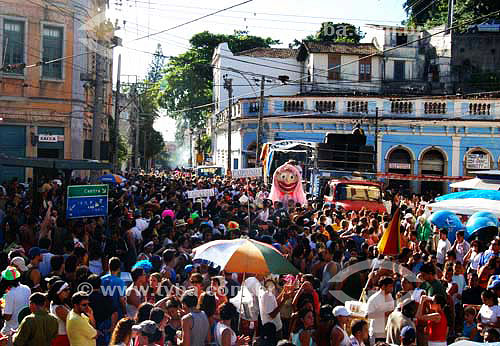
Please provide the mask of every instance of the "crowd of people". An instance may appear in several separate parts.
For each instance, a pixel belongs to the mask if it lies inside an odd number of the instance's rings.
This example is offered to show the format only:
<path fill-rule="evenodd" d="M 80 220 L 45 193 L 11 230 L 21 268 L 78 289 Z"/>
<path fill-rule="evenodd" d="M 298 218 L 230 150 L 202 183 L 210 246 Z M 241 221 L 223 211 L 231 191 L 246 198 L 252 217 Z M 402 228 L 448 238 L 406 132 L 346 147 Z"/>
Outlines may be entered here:
<path fill-rule="evenodd" d="M 40 187 L 11 181 L 0 186 L 0 271 L 1 345 L 83 345 L 133 345 L 232 346 L 236 345 L 291 346 L 445 345 L 461 339 L 489 342 L 500 341 L 500 239 L 494 236 L 491 242 L 465 240 L 463 231 L 458 231 L 452 244 L 448 239 L 448 230 L 435 228 L 427 219 L 424 200 L 419 196 L 384 190 L 388 211 L 382 214 L 368 210 L 346 211 L 334 204 L 311 201 L 306 205 L 268 200 L 269 191 L 260 180 L 197 177 L 186 171 L 178 170 L 152 174 L 126 174 L 127 183 L 110 186 L 108 217 L 66 220 L 62 179 L 47 180 Z M 193 249 L 209 241 L 247 237 L 271 245 L 301 272 L 297 275 L 255 275 L 251 273 L 232 273 L 206 263 L 193 262 Z M 377 245 L 397 208 L 401 216 L 401 252 L 395 256 L 380 255 Z M 215 196 L 197 200 L 187 199 L 187 190 L 215 189 Z M 240 200 L 244 194 L 251 202 L 242 204 Z M 70 183 L 79 185 L 84 183 L 77 178 Z"/>

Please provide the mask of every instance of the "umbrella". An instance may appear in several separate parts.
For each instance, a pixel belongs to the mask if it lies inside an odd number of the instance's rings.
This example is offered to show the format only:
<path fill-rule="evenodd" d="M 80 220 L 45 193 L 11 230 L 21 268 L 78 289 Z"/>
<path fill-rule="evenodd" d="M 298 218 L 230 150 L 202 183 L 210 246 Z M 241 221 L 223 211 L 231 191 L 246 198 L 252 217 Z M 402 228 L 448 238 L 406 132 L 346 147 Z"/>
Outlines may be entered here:
<path fill-rule="evenodd" d="M 105 174 L 99 178 L 100 181 L 104 183 L 120 184 L 126 182 L 127 180 L 127 179 L 119 175 L 113 174 Z"/>
<path fill-rule="evenodd" d="M 465 199 L 452 199 L 448 200 L 440 201 L 427 205 L 427 208 L 432 212 L 443 210 L 449 210 L 462 215 L 471 215 L 477 212 L 483 211 L 493 213 L 496 217 L 500 217 L 500 201 L 487 199 L 483 198 L 467 198 Z"/>
<path fill-rule="evenodd" d="M 500 190 L 500 181 L 496 180 L 476 178 L 472 178 L 474 179 L 470 179 L 450 184 L 450 187 L 455 188 L 467 189 L 490 190 Z"/>
<path fill-rule="evenodd" d="M 484 190 L 467 190 L 469 191 L 464 191 L 451 193 L 440 196 L 436 198 L 436 201 L 441 201 L 455 199 L 481 198 L 486 199 L 500 201 L 500 191 Z"/>
<path fill-rule="evenodd" d="M 272 246 L 268 244 L 250 239 L 240 238 L 240 239 L 212 241 L 193 249 L 194 255 L 193 261 L 208 261 L 230 272 L 234 272 L 260 274 L 295 274 L 299 272 L 292 264 L 283 257 L 282 253 Z"/>
<path fill-rule="evenodd" d="M 456 232 L 459 230 L 465 230 L 464 226 L 456 214 L 451 211 L 447 210 L 441 210 L 434 213 L 430 216 L 429 221 L 440 229 L 448 229 L 448 238 L 452 245 L 456 238 Z"/>

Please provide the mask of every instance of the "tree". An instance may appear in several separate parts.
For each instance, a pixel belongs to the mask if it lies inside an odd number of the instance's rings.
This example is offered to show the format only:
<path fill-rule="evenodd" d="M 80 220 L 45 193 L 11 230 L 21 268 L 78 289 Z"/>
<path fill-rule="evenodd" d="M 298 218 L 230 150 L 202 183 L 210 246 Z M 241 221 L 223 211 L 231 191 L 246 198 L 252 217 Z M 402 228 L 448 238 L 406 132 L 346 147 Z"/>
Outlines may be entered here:
<path fill-rule="evenodd" d="M 403 6 L 408 16 L 407 25 L 412 27 L 421 26 L 428 28 L 440 25 L 447 23 L 448 17 L 448 0 L 406 0 Z M 466 31 L 475 19 L 500 10 L 500 1 L 471 0 L 455 1 L 454 12 L 454 18 L 453 25 L 459 25 L 458 31 Z M 500 18 L 498 12 L 493 18 Z"/>
<path fill-rule="evenodd" d="M 206 126 L 206 119 L 212 109 L 209 108 L 190 109 L 194 107 L 212 103 L 212 70 L 211 61 L 214 50 L 220 43 L 227 42 L 232 52 L 236 53 L 258 47 L 269 47 L 280 42 L 270 38 L 264 38 L 250 35 L 245 31 L 235 31 L 233 35 L 215 34 L 206 31 L 193 35 L 190 41 L 191 49 L 175 57 L 170 58 L 165 67 L 162 80 L 158 83 L 159 87 L 159 95 L 158 102 L 161 107 L 167 110 L 170 116 L 176 119 L 177 127 L 176 137 L 183 143 L 185 130 L 189 127 L 193 129 L 199 129 Z"/>
<path fill-rule="evenodd" d="M 364 38 L 364 33 L 360 29 L 349 23 L 343 23 L 323 22 L 320 28 L 315 34 L 306 36 L 303 40 L 299 40 L 295 39 L 293 43 L 290 44 L 291 47 L 299 47 L 302 41 L 323 42 L 338 42 L 359 43 L 362 38 Z"/>
<path fill-rule="evenodd" d="M 146 163 L 163 150 L 164 144 L 162 134 L 157 131 L 153 128 L 154 121 L 160 117 L 159 109 L 159 105 L 157 101 L 158 83 L 162 77 L 162 73 L 165 63 L 165 56 L 159 43 L 154 54 L 148 70 L 147 76 L 144 82 L 145 87 L 142 93 L 139 94 L 139 115 L 140 121 L 139 146 L 139 150 Z"/>

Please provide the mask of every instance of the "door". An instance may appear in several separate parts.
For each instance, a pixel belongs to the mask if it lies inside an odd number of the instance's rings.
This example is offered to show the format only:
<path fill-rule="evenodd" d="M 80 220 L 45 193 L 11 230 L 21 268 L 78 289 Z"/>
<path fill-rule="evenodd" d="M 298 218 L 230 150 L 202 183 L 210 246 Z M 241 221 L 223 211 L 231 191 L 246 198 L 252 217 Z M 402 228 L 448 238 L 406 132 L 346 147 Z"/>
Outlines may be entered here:
<path fill-rule="evenodd" d="M 26 128 L 22 126 L 1 125 L 0 128 L 0 153 L 12 157 L 25 157 L 26 143 Z M 0 183 L 10 180 L 15 177 L 17 177 L 19 182 L 24 182 L 25 176 L 25 169 L 21 167 L 0 167 Z"/>
<path fill-rule="evenodd" d="M 396 60 L 395 62 L 394 60 L 394 80 L 399 81 L 403 81 L 405 78 L 405 61 L 400 60 Z"/>

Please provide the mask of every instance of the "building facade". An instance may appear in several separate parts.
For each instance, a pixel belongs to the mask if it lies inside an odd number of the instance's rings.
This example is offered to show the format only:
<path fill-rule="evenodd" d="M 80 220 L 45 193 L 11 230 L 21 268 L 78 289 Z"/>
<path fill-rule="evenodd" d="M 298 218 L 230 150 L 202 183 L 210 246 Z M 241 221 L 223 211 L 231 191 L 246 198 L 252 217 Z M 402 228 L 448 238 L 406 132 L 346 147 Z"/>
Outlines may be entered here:
<path fill-rule="evenodd" d="M 53 4 L 41 0 L 25 1 L 8 0 L 3 2 L 0 12 L 0 47 L 4 56 L 0 78 L 0 153 L 8 156 L 59 159 L 84 159 L 85 142 L 92 127 L 85 126 L 85 119 L 92 115 L 93 89 L 91 84 L 81 80 L 95 74 L 92 63 L 95 53 L 88 45 L 89 34 L 84 29 L 86 22 L 95 15 L 98 8 L 104 11 L 106 7 L 105 0 L 64 0 Z M 32 175 L 32 169 L 2 167 L 0 174 L 0 182 L 16 177 L 21 181 Z M 108 140 L 107 118 L 103 115 L 102 132 L 104 142 Z M 109 92 L 105 102 L 111 106 L 111 92 Z"/>
<path fill-rule="evenodd" d="M 377 170 L 379 177 L 392 186 L 405 188 L 415 192 L 447 192 L 449 182 L 474 175 L 474 171 L 488 169 L 500 169 L 500 98 L 481 99 L 421 97 L 414 99 L 390 99 L 376 96 L 370 97 L 283 96 L 266 98 L 265 107 L 268 111 L 263 120 L 263 142 L 283 140 L 302 140 L 323 143 L 326 133 L 351 133 L 354 126 L 359 123 L 367 136 L 367 144 L 377 147 Z M 257 133 L 257 115 L 251 107 L 256 98 L 239 99 L 234 106 L 233 115 L 232 152 L 233 169 L 250 167 L 254 164 Z M 227 154 L 227 137 L 226 132 L 227 110 L 216 115 L 217 151 L 215 157 L 216 164 L 226 166 Z M 291 109 L 287 105 L 304 103 L 304 110 Z M 328 111 L 321 112 L 314 110 L 328 104 Z"/>

